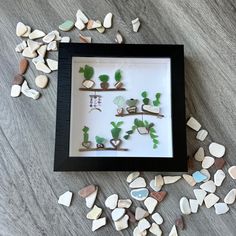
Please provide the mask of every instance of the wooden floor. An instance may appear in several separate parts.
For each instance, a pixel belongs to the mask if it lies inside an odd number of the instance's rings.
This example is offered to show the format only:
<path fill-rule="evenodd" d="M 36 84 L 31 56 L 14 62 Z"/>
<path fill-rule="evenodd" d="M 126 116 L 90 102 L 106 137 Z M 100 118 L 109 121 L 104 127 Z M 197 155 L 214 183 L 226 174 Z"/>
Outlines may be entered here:
<path fill-rule="evenodd" d="M 42 97 L 36 101 L 22 96 L 16 99 L 10 97 L 11 82 L 18 69 L 18 63 L 21 55 L 16 53 L 14 47 L 21 41 L 15 34 L 16 22 L 21 21 L 36 29 L 41 29 L 46 32 L 56 29 L 65 19 L 74 19 L 77 9 L 81 8 L 92 18 L 102 20 L 106 13 L 110 12 L 114 14 L 114 27 L 103 35 L 96 32 L 87 32 L 83 34 L 93 36 L 93 42 L 112 43 L 116 32 L 119 28 L 127 43 L 174 44 L 185 44 L 186 103 L 187 115 L 193 114 L 210 133 L 204 144 L 196 141 L 194 132 L 187 130 L 188 140 L 188 152 L 191 156 L 200 145 L 206 146 L 213 140 L 225 144 L 227 148 L 225 172 L 230 165 L 236 164 L 236 11 L 236 0 L 211 0 L 205 1 L 197 0 L 176 0 L 172 1 L 150 0 L 114 0 L 98 1 L 66 0 L 62 1 L 50 0 L 39 1 L 21 0 L 0 1 L 0 154 L 0 235 L 8 236 L 45 235 L 54 236 L 75 235 L 132 235 L 133 226 L 121 232 L 116 232 L 107 209 L 103 214 L 109 218 L 107 226 L 92 234 L 91 229 L 91 222 L 84 217 L 88 211 L 83 201 L 78 197 L 77 190 L 90 183 L 95 183 L 100 187 L 97 204 L 103 208 L 105 198 L 112 193 L 118 193 L 120 197 L 125 198 L 129 197 L 129 190 L 125 180 L 128 173 L 117 172 L 53 173 L 54 137 L 55 130 L 57 73 L 50 74 L 50 83 L 48 89 L 42 91 Z M 184 236 L 236 236 L 236 208 L 235 204 L 230 207 L 230 212 L 222 216 L 217 216 L 213 209 L 200 208 L 199 213 L 184 217 L 186 224 L 186 229 L 178 234 Z M 194 198 L 193 191 L 182 179 L 177 184 L 164 187 L 169 193 L 167 199 L 156 208 L 163 216 L 166 222 L 161 226 L 164 236 L 168 235 L 175 218 L 180 212 L 177 201 L 183 196 Z M 67 208 L 57 204 L 58 196 L 69 189 L 75 193 L 71 207 Z M 236 183 L 227 175 L 224 185 L 217 190 L 217 194 L 222 198 Z M 26 75 L 29 85 L 35 88 L 34 77 L 39 74 L 32 65 Z M 130 21 L 138 16 L 142 23 L 139 33 L 132 33 Z M 70 36 L 73 42 L 78 42 L 79 30 L 61 34 Z M 157 174 L 144 172 L 144 176 L 148 182 Z M 56 58 L 58 53 L 51 53 L 50 58 Z M 133 207 L 141 204 L 134 202 Z M 216 171 L 212 167 L 211 174 Z"/>

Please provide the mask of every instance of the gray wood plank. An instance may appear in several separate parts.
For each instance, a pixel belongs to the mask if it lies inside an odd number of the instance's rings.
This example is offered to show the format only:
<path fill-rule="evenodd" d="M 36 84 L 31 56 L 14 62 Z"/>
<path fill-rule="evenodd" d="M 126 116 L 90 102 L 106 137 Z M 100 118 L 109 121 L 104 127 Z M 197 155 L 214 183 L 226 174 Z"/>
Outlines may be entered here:
<path fill-rule="evenodd" d="M 61 22 L 68 18 L 74 19 L 77 8 L 81 8 L 91 17 L 102 20 L 107 12 L 111 12 L 115 15 L 113 28 L 103 35 L 96 32 L 84 32 L 84 35 L 89 35 L 93 37 L 93 42 L 113 43 L 115 32 L 119 29 L 125 39 L 126 43 L 177 43 L 185 45 L 186 106 L 187 110 L 187 117 L 191 114 L 197 118 L 210 133 L 204 144 L 196 141 L 194 132 L 187 129 L 188 141 L 188 152 L 190 157 L 200 145 L 207 147 L 212 140 L 225 144 L 227 148 L 225 173 L 229 166 L 235 164 L 236 140 L 236 104 L 234 100 L 236 93 L 236 82 L 235 78 L 236 70 L 236 4 L 234 0 L 222 1 L 218 0 L 200 1 L 189 0 L 171 1 L 150 0 L 138 1 L 130 0 L 82 1 L 70 0 L 58 1 L 54 0 L 36 1 L 25 0 L 7 1 L 1 0 L 0 5 L 0 82 L 0 174 L 1 178 L 0 191 L 0 235 L 91 235 L 91 222 L 84 217 L 88 211 L 82 199 L 78 197 L 77 190 L 90 183 L 96 183 L 100 189 L 97 204 L 105 209 L 104 204 L 106 197 L 113 193 L 118 193 L 120 197 L 125 198 L 129 196 L 129 190 L 125 180 L 128 172 L 114 172 L 52 173 L 53 163 L 57 80 L 56 73 L 50 74 L 50 83 L 47 89 L 41 91 L 43 95 L 37 102 L 22 96 L 17 99 L 10 98 L 10 92 L 11 82 L 18 69 L 18 61 L 22 56 L 14 51 L 15 45 L 21 41 L 15 34 L 15 26 L 18 21 L 22 21 L 36 29 L 41 29 L 46 32 L 56 29 Z M 209 235 L 214 236 L 223 234 L 228 236 L 235 235 L 235 224 L 236 208 L 232 205 L 229 213 L 223 216 L 216 216 L 213 209 L 200 208 L 199 213 L 184 217 L 187 227 L 185 231 L 181 231 L 179 235 Z M 158 211 L 163 215 L 165 222 L 161 227 L 166 236 L 170 230 L 176 217 L 180 212 L 178 205 L 179 198 L 184 195 L 190 198 L 194 197 L 192 189 L 182 179 L 177 184 L 165 187 L 169 194 L 166 200 L 157 207 Z M 132 235 L 133 226 L 119 233 L 114 230 L 109 211 L 105 210 L 103 215 L 108 217 L 109 221 L 107 226 L 94 233 L 94 235 Z M 57 197 L 68 189 L 75 193 L 71 208 L 66 208 L 57 204 Z M 216 191 L 222 199 L 228 191 L 235 186 L 235 182 L 227 175 L 224 185 Z M 39 74 L 32 64 L 26 75 L 29 85 L 34 87 L 34 77 Z M 131 20 L 136 17 L 140 18 L 142 25 L 138 34 L 132 32 Z M 73 42 L 78 42 L 79 30 L 74 30 L 68 33 L 61 33 L 71 37 Z M 144 176 L 148 182 L 154 177 L 156 173 L 145 171 Z M 50 53 L 49 58 L 56 58 L 58 53 Z M 141 203 L 134 201 L 133 208 Z M 209 172 L 214 173 L 216 169 L 212 168 Z M 198 162 L 195 169 L 200 168 Z"/>

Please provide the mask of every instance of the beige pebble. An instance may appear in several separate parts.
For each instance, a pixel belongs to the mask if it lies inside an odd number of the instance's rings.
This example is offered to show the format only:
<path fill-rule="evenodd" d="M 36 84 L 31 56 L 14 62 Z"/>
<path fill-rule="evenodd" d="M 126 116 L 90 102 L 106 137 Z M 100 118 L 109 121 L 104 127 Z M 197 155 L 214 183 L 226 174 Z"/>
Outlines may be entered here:
<path fill-rule="evenodd" d="M 119 31 L 116 33 L 116 35 L 115 42 L 119 44 L 122 44 L 124 40 L 123 41 L 123 37 Z"/>
<path fill-rule="evenodd" d="M 49 68 L 53 71 L 58 70 L 58 61 L 50 59 L 46 59 L 47 64 Z"/>
<path fill-rule="evenodd" d="M 40 46 L 40 47 L 37 51 L 37 52 L 40 56 L 45 57 L 47 49 L 47 45 L 44 45 Z"/>
<path fill-rule="evenodd" d="M 130 208 L 130 207 L 132 203 L 133 202 L 129 199 L 122 199 L 118 200 L 118 208 Z"/>
<path fill-rule="evenodd" d="M 30 47 L 31 52 L 35 52 L 38 48 L 39 49 L 42 44 L 42 43 L 35 41 L 34 41 L 30 39 L 28 39 L 27 42 L 29 49 Z"/>
<path fill-rule="evenodd" d="M 158 203 L 157 200 L 151 197 L 147 197 L 144 202 L 144 204 L 146 207 L 150 215 L 151 214 L 152 214 L 156 207 Z"/>
<path fill-rule="evenodd" d="M 40 75 L 35 78 L 35 83 L 37 87 L 42 88 L 43 88 L 47 87 L 48 81 L 48 77 L 45 75 Z"/>
<path fill-rule="evenodd" d="M 21 37 L 29 37 L 29 35 L 31 32 L 31 27 L 30 26 L 26 26 L 27 30 Z"/>
<path fill-rule="evenodd" d="M 133 172 L 129 174 L 126 180 L 128 183 L 131 183 L 132 181 L 140 176 L 140 172 Z"/>
<path fill-rule="evenodd" d="M 195 160 L 201 162 L 202 162 L 205 156 L 204 151 L 204 150 L 201 146 L 194 155 Z"/>
<path fill-rule="evenodd" d="M 196 136 L 196 140 L 197 139 L 201 141 L 204 141 L 208 134 L 208 131 L 207 131 L 203 129 L 199 131 L 198 132 Z"/>
<path fill-rule="evenodd" d="M 123 230 L 124 229 L 128 228 L 128 223 L 129 217 L 127 214 L 125 215 L 119 220 L 114 222 L 116 230 L 119 231 Z"/>
<path fill-rule="evenodd" d="M 16 35 L 19 37 L 23 35 L 27 32 L 27 28 L 25 24 L 21 22 L 18 22 L 16 28 Z"/>
<path fill-rule="evenodd" d="M 194 186 L 196 185 L 196 182 L 192 176 L 187 174 L 183 174 L 182 176 L 189 185 L 193 187 Z"/>
<path fill-rule="evenodd" d="M 36 65 L 36 69 L 43 72 L 49 74 L 47 73 L 51 73 L 50 67 L 49 69 L 48 66 L 42 62 L 40 60 Z"/>
<path fill-rule="evenodd" d="M 149 222 L 144 218 L 140 220 L 138 224 L 138 227 L 141 232 L 145 230 L 150 228 L 151 226 Z"/>
<path fill-rule="evenodd" d="M 199 131 L 201 127 L 201 125 L 194 117 L 190 117 L 190 118 L 187 122 L 187 126 L 188 126 L 194 130 L 197 131 Z"/>
<path fill-rule="evenodd" d="M 231 166 L 228 170 L 228 172 L 231 177 L 231 178 L 236 179 L 236 166 Z"/>
<path fill-rule="evenodd" d="M 149 215 L 148 211 L 147 211 L 140 207 L 136 207 L 135 214 L 135 219 L 138 221 L 148 216 L 149 216 Z"/>
<path fill-rule="evenodd" d="M 167 184 L 171 184 L 177 182 L 180 178 L 181 180 L 181 176 L 164 176 L 163 179 L 164 179 L 164 183 Z"/>
<path fill-rule="evenodd" d="M 98 207 L 95 205 L 94 206 L 90 212 L 89 211 L 86 217 L 88 219 L 94 220 L 98 219 L 101 215 L 102 213 L 102 209 Z"/>
<path fill-rule="evenodd" d="M 30 48 L 28 47 L 26 47 L 23 51 L 22 56 L 29 58 L 34 58 L 38 55 L 37 54 L 36 52 L 32 52 Z"/>
<path fill-rule="evenodd" d="M 82 34 L 79 34 L 79 37 L 80 43 L 91 43 L 92 42 L 92 38 L 87 36 L 83 36 Z"/>
<path fill-rule="evenodd" d="M 162 232 L 158 224 L 154 223 L 153 222 L 149 230 L 149 233 L 150 231 L 153 235 L 157 236 L 161 236 L 162 234 Z"/>
<path fill-rule="evenodd" d="M 21 53 L 27 46 L 27 45 L 26 41 L 23 41 L 17 45 L 15 49 L 16 52 Z"/>
<path fill-rule="evenodd" d="M 45 33 L 43 31 L 39 30 L 35 29 L 37 30 L 35 30 L 29 34 L 29 39 L 36 39 L 41 38 L 45 36 Z"/>
<path fill-rule="evenodd" d="M 214 205 L 219 201 L 219 197 L 214 194 L 215 193 L 211 193 L 209 194 L 205 197 L 204 202 L 207 208 L 210 208 Z"/>

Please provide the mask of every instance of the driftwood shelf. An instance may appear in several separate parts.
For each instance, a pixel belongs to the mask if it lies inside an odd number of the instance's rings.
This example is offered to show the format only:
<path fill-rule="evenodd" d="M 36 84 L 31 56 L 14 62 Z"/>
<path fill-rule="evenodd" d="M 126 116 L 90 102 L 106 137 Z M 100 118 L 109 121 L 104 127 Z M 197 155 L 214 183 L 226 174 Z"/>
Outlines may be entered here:
<path fill-rule="evenodd" d="M 102 92 L 117 91 L 124 91 L 127 89 L 123 88 L 117 88 L 119 89 L 115 88 L 110 88 L 106 89 L 98 88 L 79 88 L 80 91 L 87 91 L 98 92 Z"/>
<path fill-rule="evenodd" d="M 83 148 L 79 149 L 80 152 L 95 151 L 128 151 L 128 149 L 124 148 L 91 148 L 85 149 L 87 148 Z"/>
<path fill-rule="evenodd" d="M 164 115 L 158 113 L 158 114 L 146 112 L 138 112 L 134 113 L 130 113 L 120 114 L 116 114 L 117 117 L 133 116 L 138 115 L 146 115 L 155 116 L 161 118 L 165 117 L 164 116 Z"/>

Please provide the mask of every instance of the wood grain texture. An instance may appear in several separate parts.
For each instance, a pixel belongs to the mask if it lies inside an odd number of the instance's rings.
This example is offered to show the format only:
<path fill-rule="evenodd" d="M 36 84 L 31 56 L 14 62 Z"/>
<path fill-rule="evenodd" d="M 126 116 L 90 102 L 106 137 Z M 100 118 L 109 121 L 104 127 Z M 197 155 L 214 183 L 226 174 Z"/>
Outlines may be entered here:
<path fill-rule="evenodd" d="M 225 144 L 227 148 L 225 172 L 230 165 L 236 164 L 236 105 L 235 101 L 236 89 L 236 4 L 234 0 L 211 0 L 207 1 L 185 0 L 164 1 L 158 0 L 119 0 L 91 1 L 73 0 L 69 1 L 43 0 L 34 1 L 26 0 L 0 0 L 0 9 L 0 114 L 0 235 L 8 236 L 35 235 L 91 235 L 91 222 L 84 217 L 88 211 L 83 200 L 77 194 L 78 190 L 90 183 L 96 183 L 99 187 L 97 205 L 105 209 L 104 204 L 106 197 L 113 193 L 118 193 L 121 198 L 127 198 L 130 191 L 125 181 L 128 172 L 111 172 L 53 173 L 54 135 L 55 131 L 57 74 L 53 73 L 49 75 L 50 83 L 47 90 L 40 90 L 42 96 L 39 100 L 35 101 L 24 96 L 16 99 L 10 97 L 10 91 L 11 83 L 18 69 L 18 65 L 21 55 L 16 53 L 14 47 L 21 41 L 15 34 L 16 22 L 21 21 L 29 25 L 34 29 L 41 29 L 46 32 L 56 29 L 65 19 L 75 19 L 76 9 L 81 8 L 92 18 L 102 20 L 106 13 L 110 12 L 114 13 L 114 26 L 104 34 L 92 31 L 84 31 L 84 35 L 93 37 L 93 42 L 109 43 L 114 42 L 115 34 L 118 29 L 125 38 L 126 43 L 162 43 L 173 44 L 177 43 L 185 45 L 186 106 L 188 116 L 191 114 L 197 118 L 210 133 L 204 143 L 195 140 L 195 131 L 187 130 L 188 140 L 188 152 L 190 157 L 201 144 L 206 148 L 212 140 Z M 217 236 L 224 235 L 231 236 L 235 235 L 236 204 L 230 207 L 230 212 L 223 216 L 217 216 L 213 209 L 200 208 L 199 213 L 184 217 L 187 226 L 185 230 L 178 233 L 181 235 L 203 236 L 201 235 Z M 179 200 L 183 195 L 190 198 L 194 197 L 192 188 L 186 185 L 185 181 L 181 180 L 176 184 L 165 187 L 169 194 L 164 202 L 157 207 L 158 211 L 163 215 L 165 222 L 161 227 L 165 236 L 169 233 L 175 218 L 180 212 L 178 204 Z M 103 215 L 108 217 L 108 225 L 94 233 L 94 235 L 132 235 L 133 226 L 121 232 L 116 232 L 113 225 L 109 211 L 105 210 Z M 71 207 L 67 208 L 57 204 L 58 196 L 68 190 L 75 192 Z M 235 182 L 227 175 L 224 185 L 217 189 L 217 193 L 222 199 L 228 191 L 235 186 Z M 35 88 L 34 79 L 40 73 L 36 71 L 34 65 L 30 62 L 30 67 L 25 76 L 31 87 Z M 131 21 L 138 16 L 142 23 L 139 33 L 132 33 Z M 61 34 L 70 36 L 73 42 L 78 42 L 79 36 L 79 31 L 75 29 L 70 32 Z M 144 172 L 144 176 L 148 182 L 158 173 Z M 57 53 L 50 53 L 48 58 L 57 59 Z M 144 204 L 134 201 L 133 207 Z M 214 173 L 215 169 L 211 167 L 210 172 Z M 196 163 L 197 170 L 200 164 Z"/>

